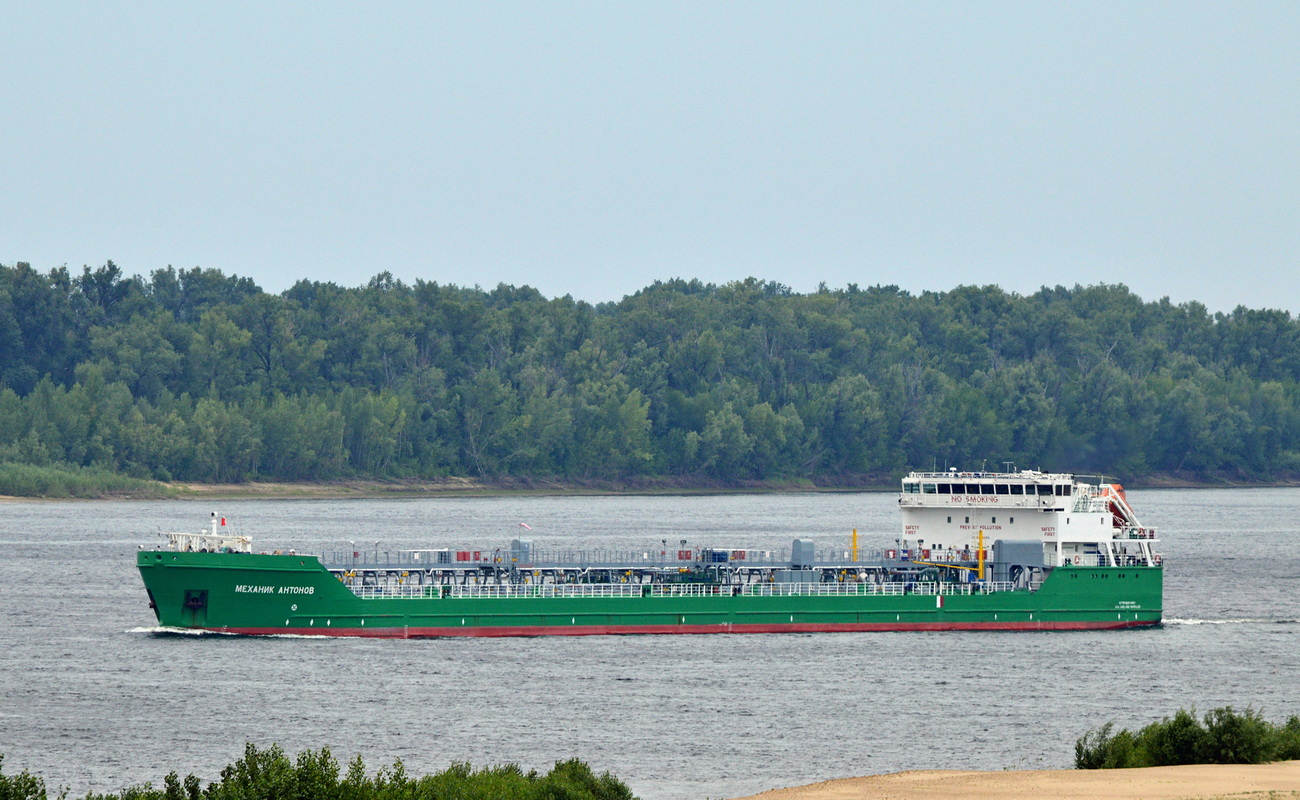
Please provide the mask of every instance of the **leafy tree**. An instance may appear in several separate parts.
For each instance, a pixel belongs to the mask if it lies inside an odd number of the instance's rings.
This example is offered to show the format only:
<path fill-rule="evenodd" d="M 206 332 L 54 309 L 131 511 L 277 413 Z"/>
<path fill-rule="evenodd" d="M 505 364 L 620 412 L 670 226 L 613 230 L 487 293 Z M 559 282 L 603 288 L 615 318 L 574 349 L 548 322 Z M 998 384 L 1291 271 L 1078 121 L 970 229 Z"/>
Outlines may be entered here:
<path fill-rule="evenodd" d="M 206 398 L 198 401 L 189 425 L 190 436 L 194 442 L 193 458 L 187 471 L 199 480 L 215 482 L 243 482 L 255 475 L 262 453 L 260 434 L 251 421 L 236 408 L 213 398 Z"/>
<path fill-rule="evenodd" d="M 222 310 L 212 309 L 203 312 L 192 335 L 188 362 L 191 392 L 197 397 L 227 398 L 237 396 L 239 388 L 245 385 L 247 356 L 252 340 L 252 334 L 238 326 Z"/>

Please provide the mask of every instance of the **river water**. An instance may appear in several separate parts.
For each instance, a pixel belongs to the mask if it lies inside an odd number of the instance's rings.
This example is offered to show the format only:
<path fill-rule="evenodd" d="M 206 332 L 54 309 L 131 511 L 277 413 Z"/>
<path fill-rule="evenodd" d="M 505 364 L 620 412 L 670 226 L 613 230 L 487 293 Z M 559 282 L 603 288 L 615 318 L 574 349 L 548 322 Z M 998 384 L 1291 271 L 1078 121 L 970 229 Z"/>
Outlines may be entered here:
<path fill-rule="evenodd" d="M 1276 722 L 1300 709 L 1300 489 L 1132 490 L 1128 496 L 1145 524 L 1160 527 L 1166 561 L 1165 626 L 1152 630 L 1051 633 L 880 633 L 409 640 L 366 640 L 166 634 L 157 630 L 133 561 L 138 545 L 156 543 L 158 530 L 199 530 L 213 509 L 233 519 L 260 549 L 493 549 L 524 533 L 538 546 L 653 548 L 663 541 L 782 550 L 797 536 L 847 546 L 850 529 L 860 529 L 864 546 L 886 546 L 899 525 L 894 494 L 789 494 L 700 497 L 491 498 L 407 500 L 160 502 L 12 502 L 0 504 L 0 747 L 8 773 L 25 768 L 78 795 L 160 780 L 171 769 L 211 780 L 251 742 L 295 752 L 327 745 L 342 762 L 360 753 L 371 770 L 400 758 L 414 775 L 439 770 L 456 760 L 482 764 L 512 762 L 541 770 L 572 756 L 621 777 L 645 800 L 730 797 L 833 778 L 924 768 L 981 769 L 1069 767 L 1075 737 L 1109 720 L 1134 728 L 1184 707 L 1259 706 Z"/>

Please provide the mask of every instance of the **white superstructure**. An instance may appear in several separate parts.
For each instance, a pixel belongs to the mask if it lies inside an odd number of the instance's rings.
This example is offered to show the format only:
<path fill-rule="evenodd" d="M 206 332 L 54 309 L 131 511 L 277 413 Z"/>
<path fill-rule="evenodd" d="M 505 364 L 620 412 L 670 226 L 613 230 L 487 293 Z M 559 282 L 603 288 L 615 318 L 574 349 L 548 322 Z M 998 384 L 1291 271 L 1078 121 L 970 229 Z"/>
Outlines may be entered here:
<path fill-rule="evenodd" d="M 229 552 L 252 553 L 251 537 L 236 534 L 231 526 L 227 525 L 227 518 L 212 512 L 209 531 L 197 533 L 177 532 L 161 532 L 162 536 L 167 539 L 171 550 L 179 552 Z"/>
<path fill-rule="evenodd" d="M 1077 565 L 1098 566 L 1153 565 L 1161 562 L 1154 548 L 1156 530 L 1140 524 L 1128 503 L 1122 486 L 1106 479 L 1026 470 L 1017 472 L 960 472 L 954 469 L 947 472 L 913 472 L 903 479 L 900 498 L 903 526 L 900 548 L 922 550 L 923 557 L 945 560 L 974 549 L 982 531 L 986 548 L 993 540 L 1042 541 L 1045 566 Z"/>

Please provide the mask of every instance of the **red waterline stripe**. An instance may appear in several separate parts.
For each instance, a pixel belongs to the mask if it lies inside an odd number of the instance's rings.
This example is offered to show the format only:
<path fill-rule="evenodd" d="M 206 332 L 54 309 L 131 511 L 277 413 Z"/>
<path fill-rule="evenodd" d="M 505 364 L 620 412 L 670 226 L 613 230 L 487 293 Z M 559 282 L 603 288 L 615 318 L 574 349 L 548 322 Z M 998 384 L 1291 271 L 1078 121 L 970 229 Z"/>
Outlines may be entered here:
<path fill-rule="evenodd" d="M 765 624 L 661 625 L 525 626 L 424 627 L 344 628 L 287 628 L 233 627 L 211 628 L 206 630 L 248 635 L 307 635 L 341 637 L 346 636 L 373 638 L 422 638 L 464 636 L 475 637 L 587 636 L 591 635 L 793 633 L 932 631 L 1057 631 L 1118 629 L 1153 626 L 1159 621 L 1124 621 L 927 622 L 905 623 L 799 623 Z"/>

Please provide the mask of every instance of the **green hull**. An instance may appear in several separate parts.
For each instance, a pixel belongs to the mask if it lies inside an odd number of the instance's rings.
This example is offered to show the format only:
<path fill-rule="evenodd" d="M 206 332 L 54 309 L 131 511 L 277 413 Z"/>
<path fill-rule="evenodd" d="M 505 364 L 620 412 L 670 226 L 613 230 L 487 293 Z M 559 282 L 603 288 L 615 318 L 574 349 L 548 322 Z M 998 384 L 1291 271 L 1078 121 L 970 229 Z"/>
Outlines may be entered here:
<path fill-rule="evenodd" d="M 719 594 L 658 595 L 645 586 L 645 596 L 533 597 L 445 597 L 436 585 L 420 590 L 428 596 L 360 598 L 311 556 L 147 551 L 138 554 L 138 565 L 159 622 L 164 627 L 233 633 L 389 637 L 577 635 L 649 633 L 735 633 L 897 630 L 1069 630 L 1152 626 L 1162 621 L 1162 567 L 1064 567 L 1051 570 L 1038 588 L 967 594 L 860 593 L 818 594 L 731 595 L 731 587 L 718 587 Z"/>

